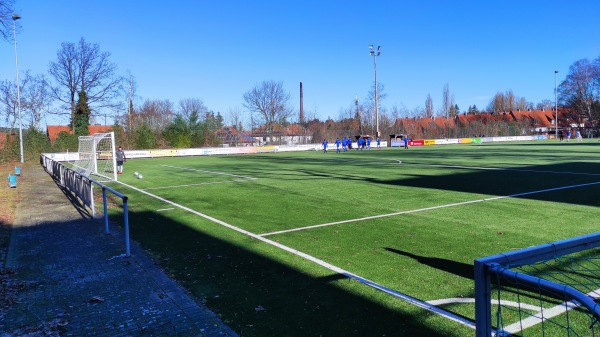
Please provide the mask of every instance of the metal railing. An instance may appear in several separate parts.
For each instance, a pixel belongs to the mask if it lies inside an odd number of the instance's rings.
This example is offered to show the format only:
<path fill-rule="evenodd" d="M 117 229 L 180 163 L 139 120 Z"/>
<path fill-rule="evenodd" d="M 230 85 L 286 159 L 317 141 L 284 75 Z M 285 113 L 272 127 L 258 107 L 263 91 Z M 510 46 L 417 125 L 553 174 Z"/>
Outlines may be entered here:
<path fill-rule="evenodd" d="M 128 197 L 125 195 L 104 184 L 89 177 L 83 175 L 59 162 L 45 155 L 43 153 L 40 157 L 40 163 L 48 173 L 61 183 L 61 185 L 80 199 L 83 205 L 89 207 L 92 212 L 92 216 L 95 216 L 95 211 L 93 193 L 93 185 L 97 185 L 102 189 L 103 205 L 103 214 L 105 229 L 105 234 L 109 234 L 109 226 L 108 209 L 107 192 L 111 193 L 122 200 L 123 206 L 123 214 L 125 241 L 125 256 L 131 257 L 130 246 L 128 206 Z"/>

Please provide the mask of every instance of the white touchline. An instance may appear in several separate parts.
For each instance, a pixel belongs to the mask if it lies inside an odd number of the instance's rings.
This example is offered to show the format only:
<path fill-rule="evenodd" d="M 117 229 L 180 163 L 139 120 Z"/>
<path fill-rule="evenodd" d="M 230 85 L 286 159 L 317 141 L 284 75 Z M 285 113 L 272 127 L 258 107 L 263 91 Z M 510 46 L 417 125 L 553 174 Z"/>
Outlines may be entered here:
<path fill-rule="evenodd" d="M 389 217 L 420 212 L 463 205 L 483 202 L 516 197 L 553 191 L 587 186 L 600 184 L 600 182 L 594 182 L 592 183 L 580 184 L 534 191 L 514 194 L 506 196 L 500 196 L 455 203 L 435 206 L 419 209 L 396 212 L 395 213 L 383 214 L 355 219 L 351 219 L 334 222 L 315 225 L 265 233 L 259 234 L 257 236 L 267 236 L 286 233 L 311 229 L 348 223 L 370 220 L 380 218 Z"/>
<path fill-rule="evenodd" d="M 168 186 L 154 187 L 143 189 L 146 190 L 167 189 L 170 188 L 189 187 L 205 185 L 218 184 L 236 182 L 245 182 L 249 180 L 250 179 L 233 179 L 235 180 L 224 181 L 212 182 L 202 183 L 192 184 L 176 185 Z"/>
<path fill-rule="evenodd" d="M 125 183 L 118 181 L 120 184 L 161 201 L 191 213 L 255 239 L 271 245 L 315 263 L 325 268 L 362 283 L 368 286 L 408 302 L 419 307 L 469 327 L 475 329 L 475 322 L 458 315 L 432 305 L 426 302 L 394 290 L 328 263 L 322 260 L 292 248 L 237 227 L 215 218 L 169 200 L 155 195 Z"/>
<path fill-rule="evenodd" d="M 159 212 L 172 210 L 175 208 L 166 208 L 162 209 L 158 209 L 155 211 Z"/>
<path fill-rule="evenodd" d="M 160 165 L 160 166 L 173 168 L 191 171 L 201 172 L 215 174 L 229 176 L 242 178 L 254 180 L 258 178 L 232 174 L 220 172 L 209 171 L 196 169 L 183 167 L 174 166 L 166 165 Z"/>

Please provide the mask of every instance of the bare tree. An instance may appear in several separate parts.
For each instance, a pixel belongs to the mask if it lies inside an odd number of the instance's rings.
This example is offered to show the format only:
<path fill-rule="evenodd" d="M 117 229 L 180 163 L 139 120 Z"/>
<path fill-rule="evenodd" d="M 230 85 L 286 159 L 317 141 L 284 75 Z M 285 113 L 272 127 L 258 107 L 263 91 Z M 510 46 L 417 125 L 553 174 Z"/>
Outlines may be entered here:
<path fill-rule="evenodd" d="M 136 114 L 134 124 L 134 128 L 140 127 L 141 125 L 145 125 L 154 132 L 162 132 L 172 121 L 175 115 L 173 108 L 173 104 L 168 100 L 146 100 Z"/>
<path fill-rule="evenodd" d="M 491 112 L 506 112 L 521 109 L 525 110 L 529 105 L 525 98 L 518 97 L 514 95 L 513 91 L 509 89 L 505 93 L 499 92 L 491 99 L 486 109 Z"/>
<path fill-rule="evenodd" d="M 282 122 L 291 115 L 293 111 L 289 104 L 290 94 L 284 91 L 283 86 L 283 82 L 267 81 L 261 83 L 254 86 L 255 87 L 243 95 L 244 101 L 244 107 L 250 111 L 255 112 L 262 116 L 266 129 L 270 137 L 270 141 L 272 141 L 272 133 L 274 124 Z"/>
<path fill-rule="evenodd" d="M 455 102 L 454 95 L 452 95 L 450 100 L 451 104 L 450 105 L 450 109 L 449 113 L 451 118 L 455 118 L 459 113 L 459 108 L 457 104 Z"/>
<path fill-rule="evenodd" d="M 243 131 L 242 115 L 242 111 L 241 108 L 237 107 L 231 108 L 231 106 L 228 110 L 229 122 L 235 129 L 239 131 Z"/>
<path fill-rule="evenodd" d="M 52 97 L 44 74 L 32 76 L 28 70 L 22 83 L 22 92 L 21 97 L 23 110 L 29 114 L 32 126 L 37 130 L 41 130 L 41 122 L 44 116 L 47 112 L 48 108 L 52 101 Z"/>
<path fill-rule="evenodd" d="M 554 105 L 553 101 L 548 99 L 545 99 L 536 105 L 536 109 L 539 110 L 552 110 L 554 109 Z"/>
<path fill-rule="evenodd" d="M 15 83 L 11 81 L 6 80 L 1 82 L 0 83 L 0 99 L 2 106 L 1 110 L 2 112 L 4 122 L 9 125 L 11 130 L 14 129 L 17 119 L 17 99 L 16 88 Z"/>
<path fill-rule="evenodd" d="M 14 4 L 14 0 L 0 0 L 0 35 L 6 42 L 11 42 L 13 38 L 13 20 L 12 15 L 14 14 L 14 10 L 13 6 Z"/>
<path fill-rule="evenodd" d="M 186 98 L 179 101 L 179 114 L 187 121 L 189 121 L 191 116 L 194 114 L 197 116 L 203 116 L 208 110 L 204 103 L 201 99 L 195 98 Z"/>
<path fill-rule="evenodd" d="M 444 86 L 443 90 L 443 94 L 442 101 L 443 99 L 441 110 L 441 115 L 447 119 L 451 116 L 449 116 L 452 104 L 451 97 L 448 84 L 446 83 Z"/>
<path fill-rule="evenodd" d="M 593 119 L 598 123 L 600 119 L 600 58 L 593 63 L 586 59 L 579 60 L 570 66 L 569 71 L 565 79 L 560 85 L 558 89 L 559 102 L 563 105 L 573 108 L 578 114 L 587 116 L 588 118 Z"/>
<path fill-rule="evenodd" d="M 425 117 L 433 118 L 434 114 L 434 108 L 432 99 L 430 94 L 428 94 L 425 103 Z"/>
<path fill-rule="evenodd" d="M 61 44 L 61 48 L 57 53 L 57 60 L 50 63 L 49 72 L 55 82 L 51 87 L 54 98 L 68 105 L 72 118 L 75 112 L 75 99 L 78 92 L 85 92 L 87 96 L 89 105 L 98 108 L 116 108 L 120 105 L 117 100 L 121 93 L 122 78 L 115 74 L 116 65 L 109 62 L 110 52 L 101 52 L 98 44 L 89 44 L 82 37 L 77 44 L 65 42 Z"/>

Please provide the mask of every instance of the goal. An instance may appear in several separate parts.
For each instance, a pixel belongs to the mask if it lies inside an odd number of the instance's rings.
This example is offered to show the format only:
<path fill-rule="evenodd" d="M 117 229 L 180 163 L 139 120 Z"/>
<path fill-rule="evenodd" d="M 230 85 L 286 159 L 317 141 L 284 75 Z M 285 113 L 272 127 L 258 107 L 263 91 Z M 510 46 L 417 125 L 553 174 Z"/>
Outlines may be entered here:
<path fill-rule="evenodd" d="M 114 132 L 108 133 L 99 133 L 89 136 L 81 136 L 78 138 L 79 144 L 78 152 L 80 158 L 71 164 L 77 172 L 85 176 L 91 177 L 95 177 L 101 181 L 113 180 L 117 180 L 116 162 Z"/>
<path fill-rule="evenodd" d="M 476 337 L 505 336 L 600 336 L 600 268 L 600 232 L 583 236 L 479 259 L 475 261 Z"/>

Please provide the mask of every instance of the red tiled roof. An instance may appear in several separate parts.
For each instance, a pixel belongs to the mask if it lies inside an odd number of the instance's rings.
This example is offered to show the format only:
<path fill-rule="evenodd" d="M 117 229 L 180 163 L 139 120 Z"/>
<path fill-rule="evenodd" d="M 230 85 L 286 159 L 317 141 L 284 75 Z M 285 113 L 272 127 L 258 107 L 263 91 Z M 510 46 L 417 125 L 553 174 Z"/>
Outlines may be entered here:
<path fill-rule="evenodd" d="M 467 115 L 462 114 L 457 116 L 456 119 L 447 119 L 447 125 L 445 117 L 427 118 L 401 118 L 397 120 L 397 124 L 413 124 L 425 128 L 434 124 L 438 127 L 450 126 L 454 126 L 456 122 L 463 124 L 467 124 L 476 121 L 485 123 L 488 121 L 499 121 L 503 120 L 514 121 L 522 121 L 529 118 L 533 127 L 546 127 L 553 126 L 556 118 L 554 110 L 534 110 L 530 111 L 524 111 L 502 112 L 491 114 L 486 113 Z M 572 113 L 564 109 L 558 109 L 558 120 L 565 120 L 572 119 Z"/>
<path fill-rule="evenodd" d="M 88 127 L 88 131 L 90 135 L 92 135 L 98 133 L 102 133 L 109 132 L 113 131 L 113 126 L 93 125 L 89 125 Z"/>
<path fill-rule="evenodd" d="M 47 133 L 49 138 L 52 143 L 57 139 L 60 132 L 66 132 L 72 135 L 72 132 L 69 126 L 59 125 L 47 125 Z M 87 127 L 90 135 L 98 133 L 109 132 L 113 130 L 113 126 L 91 125 Z"/>
<path fill-rule="evenodd" d="M 60 125 L 56 126 L 52 126 L 48 125 L 47 128 L 47 133 L 49 138 L 52 143 L 55 142 L 58 137 L 59 132 L 66 132 L 70 134 L 72 133 L 69 126 L 62 126 Z"/>

